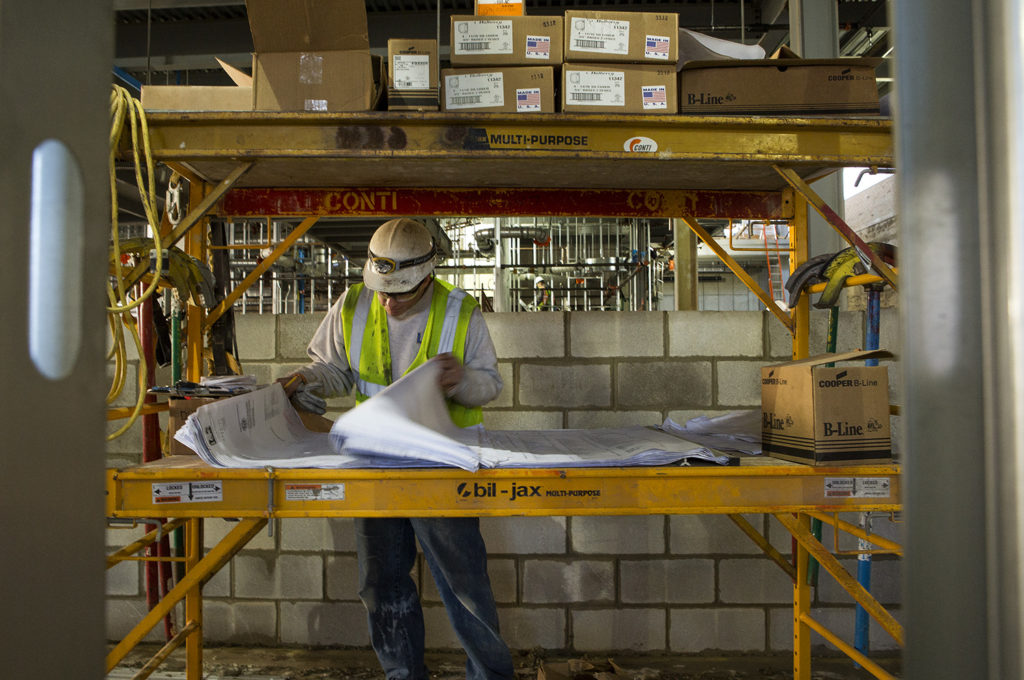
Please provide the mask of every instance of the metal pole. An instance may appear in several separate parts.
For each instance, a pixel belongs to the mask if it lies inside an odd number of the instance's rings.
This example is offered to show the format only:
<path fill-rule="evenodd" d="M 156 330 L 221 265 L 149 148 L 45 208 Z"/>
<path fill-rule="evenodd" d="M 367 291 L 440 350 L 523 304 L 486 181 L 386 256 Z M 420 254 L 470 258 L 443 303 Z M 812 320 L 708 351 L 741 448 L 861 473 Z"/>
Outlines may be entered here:
<path fill-rule="evenodd" d="M 891 6 L 899 48 L 896 61 L 898 92 L 896 150 L 901 253 L 900 294 L 903 387 L 904 481 L 906 525 L 904 595 L 908 637 L 903 666 L 908 680 L 1000 679 L 1021 677 L 1020 475 L 1022 452 L 1019 429 L 1021 344 L 1019 295 L 1021 220 L 1020 200 L 1021 58 L 1018 30 L 1021 10 L 1015 3 L 967 3 L 956 0 L 903 0 Z M 974 49 L 955 55 L 947 48 L 970 34 Z M 966 224 L 977 237 L 965 238 Z"/>

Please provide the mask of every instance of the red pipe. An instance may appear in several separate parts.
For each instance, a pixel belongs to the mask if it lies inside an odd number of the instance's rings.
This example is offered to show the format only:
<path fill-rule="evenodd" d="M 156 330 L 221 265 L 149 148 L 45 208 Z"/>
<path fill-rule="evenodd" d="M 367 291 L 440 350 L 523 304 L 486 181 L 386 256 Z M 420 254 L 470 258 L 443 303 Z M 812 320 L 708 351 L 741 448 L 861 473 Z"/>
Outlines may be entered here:
<path fill-rule="evenodd" d="M 154 300 L 152 296 L 139 306 L 139 332 L 143 355 L 146 360 L 147 371 L 145 384 L 147 390 L 155 384 L 155 351 Z M 145 584 L 148 609 L 152 610 L 172 587 L 171 563 L 167 561 L 147 561 L 145 572 Z M 143 441 L 143 462 L 150 462 L 160 459 L 162 455 L 159 418 L 157 414 L 142 415 Z M 147 547 L 146 553 L 148 557 L 170 557 L 169 539 L 165 534 L 161 539 Z M 168 615 L 164 619 L 165 639 L 170 640 L 174 635 L 172 618 Z M 144 399 L 145 404 L 157 402 L 155 395 L 147 394 Z M 165 517 L 155 520 L 162 524 L 166 522 Z"/>

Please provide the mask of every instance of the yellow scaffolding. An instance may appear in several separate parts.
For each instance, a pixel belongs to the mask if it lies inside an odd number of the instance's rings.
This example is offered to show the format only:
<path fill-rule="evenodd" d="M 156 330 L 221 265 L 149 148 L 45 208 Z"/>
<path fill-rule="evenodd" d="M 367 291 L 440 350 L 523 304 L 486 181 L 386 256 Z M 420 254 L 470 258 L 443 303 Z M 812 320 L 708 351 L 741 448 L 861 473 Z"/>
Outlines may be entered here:
<path fill-rule="evenodd" d="M 466 215 L 561 215 L 681 218 L 714 249 L 716 245 L 696 220 L 709 217 L 788 220 L 791 268 L 807 260 L 807 207 L 814 207 L 858 250 L 864 245 L 807 184 L 842 167 L 892 166 L 891 122 L 885 119 L 669 116 L 392 114 L 191 113 L 149 115 L 152 155 L 191 182 L 189 213 L 163 242 L 168 246 L 183 238 L 185 251 L 205 261 L 207 245 L 202 228 L 209 216 L 306 217 L 298 231 L 310 228 L 320 216 Z M 814 558 L 902 645 L 903 629 L 808 530 L 812 515 L 842 530 L 854 530 L 828 513 L 877 511 L 896 512 L 902 507 L 898 466 L 809 467 L 767 458 L 735 467 L 486 470 L 471 474 L 458 470 L 221 470 L 178 457 L 107 473 L 107 515 L 116 518 L 175 518 L 186 523 L 186 576 L 107 657 L 113 668 L 179 600 L 186 603 L 186 624 L 147 669 L 185 642 L 188 680 L 202 678 L 201 585 L 269 521 L 289 517 L 725 514 L 793 579 L 794 679 L 809 680 L 811 631 L 821 634 L 878 678 L 893 677 L 810 616 L 809 558 Z M 790 311 L 782 309 L 723 251 L 718 254 L 793 335 L 793 358 L 808 356 L 808 296 Z M 187 379 L 200 379 L 204 331 L 232 304 L 229 300 L 209 313 L 189 305 Z M 797 541 L 795 565 L 786 561 L 740 513 L 772 513 Z M 201 519 L 207 517 L 242 518 L 237 527 L 204 556 L 201 549 Z M 896 274 L 882 264 L 865 280 L 896 283 Z M 881 551 L 900 554 L 899 545 L 868 535 Z M 851 494 L 833 494 L 829 483 L 841 478 Z M 633 153 L 628 140 L 644 137 L 646 153 Z M 111 564 L 130 557 L 124 549 L 110 558 Z M 283 250 L 280 246 L 263 263 L 268 267 Z"/>

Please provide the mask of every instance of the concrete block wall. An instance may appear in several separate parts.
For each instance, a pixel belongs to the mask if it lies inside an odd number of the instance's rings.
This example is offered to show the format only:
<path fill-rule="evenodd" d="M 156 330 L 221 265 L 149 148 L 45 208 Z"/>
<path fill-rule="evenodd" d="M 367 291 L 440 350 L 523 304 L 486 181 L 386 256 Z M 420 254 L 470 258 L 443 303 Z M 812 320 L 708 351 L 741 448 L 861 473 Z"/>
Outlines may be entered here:
<path fill-rule="evenodd" d="M 489 569 L 506 639 L 513 648 L 595 653 L 619 650 L 686 653 L 719 650 L 734 652 L 779 652 L 792 649 L 791 581 L 725 517 L 713 515 L 482 518 L 481 523 L 490 554 Z M 544 429 L 659 424 L 666 416 L 682 422 L 696 415 L 759 407 L 759 367 L 790 358 L 790 336 L 769 314 L 757 312 L 621 312 L 577 313 L 489 314 L 485 316 L 498 352 L 505 390 L 485 411 L 485 426 L 496 429 Z M 267 645 L 368 646 L 364 609 L 357 598 L 355 550 L 351 520 L 315 518 L 277 521 L 273 535 L 262 533 L 205 586 L 205 637 L 212 642 Z M 323 315 L 246 315 L 237 317 L 240 358 L 245 371 L 267 382 L 305 363 L 305 345 Z M 137 621 L 144 608 L 142 567 L 133 561 L 108 572 L 108 635 L 117 640 Z M 428 570 L 421 559 L 413 569 L 424 603 L 429 647 L 459 648 Z M 823 572 L 813 601 L 815 617 L 852 639 L 854 609 L 851 599 Z M 876 556 L 872 590 L 899 616 L 900 562 Z M 848 311 L 840 316 L 839 351 L 863 346 L 863 314 Z M 792 551 L 789 535 L 771 516 L 751 515 L 747 518 L 786 556 Z M 882 347 L 894 348 L 898 335 L 896 310 L 883 310 Z M 811 353 L 824 351 L 824 313 L 812 315 Z M 232 527 L 224 520 L 206 520 L 205 544 L 211 546 Z M 132 461 L 132 439 L 109 447 L 112 465 Z M 877 650 L 895 650 L 896 644 L 874 623 L 871 644 Z M 131 542 L 140 532 L 110 529 L 107 540 L 111 548 Z M 899 541 L 900 526 L 886 518 L 875 520 L 876 532 Z M 330 401 L 334 413 L 353 406 L 350 397 Z M 890 369 L 893 396 L 898 399 L 898 370 Z M 852 573 L 856 560 L 842 557 Z M 856 547 L 846 536 L 839 547 Z M 832 545 L 828 526 L 823 540 Z"/>

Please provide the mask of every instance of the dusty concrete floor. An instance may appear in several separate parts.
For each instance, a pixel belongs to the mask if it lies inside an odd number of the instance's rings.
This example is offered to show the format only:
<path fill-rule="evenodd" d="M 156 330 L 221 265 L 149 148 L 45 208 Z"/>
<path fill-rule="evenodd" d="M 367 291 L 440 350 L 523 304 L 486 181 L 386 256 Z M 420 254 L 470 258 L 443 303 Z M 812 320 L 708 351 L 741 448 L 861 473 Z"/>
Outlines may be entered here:
<path fill-rule="evenodd" d="M 250 680 L 381 680 L 383 676 L 372 653 L 363 650 L 227 647 L 207 647 L 204 651 L 205 680 L 225 680 L 229 678 L 246 678 Z M 792 657 L 786 654 L 774 656 L 731 656 L 727 657 L 664 655 L 650 656 L 615 655 L 612 660 L 626 672 L 611 677 L 633 680 L 787 680 L 792 678 Z M 874 677 L 863 670 L 854 669 L 848 658 L 816 657 L 812 664 L 812 680 L 864 680 Z M 456 680 L 463 677 L 464 657 L 457 653 L 428 653 L 427 662 L 434 680 Z M 517 680 L 534 680 L 543 664 L 568 661 L 566 657 L 540 652 L 516 656 Z M 108 678 L 114 680 L 129 679 L 159 647 L 155 645 L 143 645 L 129 656 Z M 183 680 L 185 667 L 183 650 L 177 650 L 149 679 L 154 680 Z M 876 659 L 889 672 L 899 677 L 899 659 Z M 607 657 L 596 656 L 589 659 L 596 665 L 607 663 Z M 577 675 L 574 680 L 589 680 L 594 675 Z"/>

